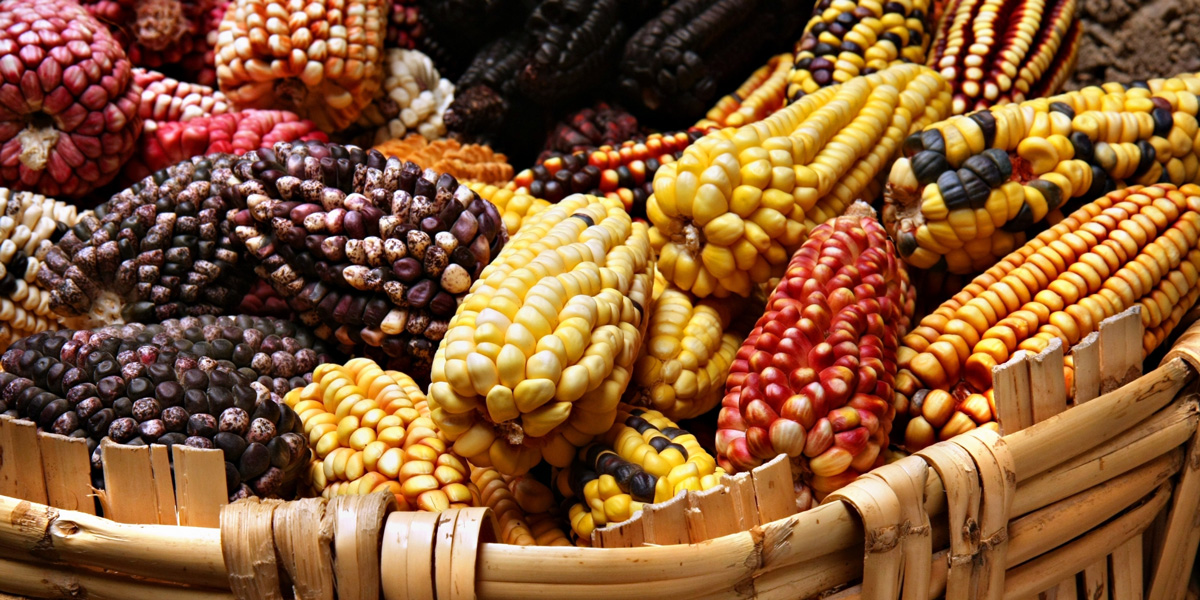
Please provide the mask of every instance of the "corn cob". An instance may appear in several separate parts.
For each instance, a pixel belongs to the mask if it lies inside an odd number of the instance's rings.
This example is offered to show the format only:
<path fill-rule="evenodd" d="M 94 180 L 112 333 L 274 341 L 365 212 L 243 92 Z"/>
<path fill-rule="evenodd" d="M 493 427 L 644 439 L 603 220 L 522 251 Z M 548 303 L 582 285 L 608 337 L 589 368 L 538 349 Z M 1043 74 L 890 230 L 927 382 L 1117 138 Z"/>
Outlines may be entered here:
<path fill-rule="evenodd" d="M 516 79 L 534 45 L 534 40 L 523 31 L 513 31 L 483 47 L 456 82 L 455 98 L 443 114 L 443 121 L 450 131 L 466 134 L 472 134 L 495 129 L 504 119 L 517 92 Z"/>
<path fill-rule="evenodd" d="M 601 440 L 580 449 L 576 462 L 560 473 L 555 482 L 561 494 L 578 500 L 567 512 L 572 530 L 580 539 L 590 539 L 592 530 L 629 519 L 646 505 L 667 501 L 683 490 L 702 491 L 719 485 L 724 472 L 715 459 L 701 448 L 695 437 L 656 411 L 621 405 L 617 420 Z"/>
<path fill-rule="evenodd" d="M 783 279 L 767 301 L 767 310 L 738 352 L 726 384 L 716 440 L 720 465 L 732 471 L 747 471 L 780 454 L 786 454 L 819 499 L 881 463 L 895 413 L 892 407 L 896 349 L 912 315 L 915 291 L 884 230 L 867 204 L 858 202 L 844 215 L 817 227 L 791 261 Z"/>
<path fill-rule="evenodd" d="M 932 35 L 927 34 L 930 27 L 930 0 L 905 0 L 886 2 L 871 0 L 821 0 L 816 6 L 812 17 L 795 49 L 794 66 L 789 76 L 788 96 L 792 101 L 826 86 L 845 82 L 856 76 L 870 74 L 900 63 L 924 64 Z"/>
<path fill-rule="evenodd" d="M 635 212 L 634 207 L 644 206 L 646 200 L 652 192 L 651 186 L 655 174 L 661 165 L 676 159 L 687 146 L 701 135 L 697 130 L 664 134 L 652 134 L 644 138 L 625 141 L 618 146 L 606 146 L 569 154 L 552 153 L 530 169 L 525 169 L 516 175 L 509 187 L 528 189 L 532 195 L 554 203 L 573 193 L 586 193 L 619 199 L 628 211 Z"/>
<path fill-rule="evenodd" d="M 423 36 L 423 26 L 419 17 L 420 12 L 417 0 L 390 0 L 389 18 L 386 38 L 386 47 L 411 50 L 415 48 Z"/>
<path fill-rule="evenodd" d="M 363 133 L 347 132 L 355 139 L 363 139 L 369 144 L 381 144 L 389 140 L 402 138 L 410 132 L 419 134 L 429 141 L 445 136 L 446 129 L 441 116 L 454 98 L 454 84 L 442 77 L 429 57 L 417 51 L 391 47 L 386 50 L 384 57 L 384 77 L 378 96 L 361 113 L 353 128 Z"/>
<path fill-rule="evenodd" d="M 312 121 L 323 131 L 339 131 L 350 125 L 376 96 L 383 74 L 383 44 L 388 9 L 383 0 L 316 0 L 303 5 L 282 0 L 234 0 L 226 11 L 220 26 L 216 50 L 216 68 L 220 88 L 238 108 L 286 109 Z"/>
<path fill-rule="evenodd" d="M 655 409 L 670 419 L 680 420 L 698 417 L 715 407 L 724 395 L 724 384 L 735 356 L 754 322 L 737 316 L 757 312 L 744 310 L 749 301 L 739 298 L 697 300 L 688 293 L 670 287 L 660 272 L 656 272 L 653 302 L 645 345 L 637 360 L 628 403 Z"/>
<path fill-rule="evenodd" d="M 411 161 L 423 168 L 449 174 L 459 179 L 473 180 L 488 183 L 498 183 L 510 180 L 513 176 L 513 167 L 508 163 L 506 155 L 492 151 L 491 146 L 472 144 L 464 145 L 455 140 L 444 139 L 431 142 L 421 135 L 413 133 L 403 139 L 392 139 L 377 145 L 373 148 L 386 156 L 398 158 L 403 161 Z"/>
<path fill-rule="evenodd" d="M 646 328 L 654 265 L 644 223 L 634 223 L 615 200 L 576 194 L 534 216 L 485 269 L 456 313 L 434 359 L 430 397 L 433 420 L 454 444 L 455 451 L 478 466 L 492 466 L 505 475 L 522 475 L 545 458 L 553 466 L 566 467 L 577 448 L 608 429 L 616 417 L 618 401 L 629 382 L 634 358 Z"/>
<path fill-rule="evenodd" d="M 1148 187 L 1134 186 L 1114 191 L 1086 205 L 1001 260 L 926 318 L 904 338 L 896 357 L 901 368 L 896 379 L 896 413 L 910 417 L 905 438 L 911 451 L 978 426 L 994 426 L 995 407 L 992 395 L 992 368 L 1007 361 L 1018 349 L 1038 354 L 1056 337 L 1068 348 L 1097 328 L 1102 320 L 1139 303 L 1147 333 L 1142 348 L 1148 353 L 1194 303 L 1200 271 L 1200 186 L 1158 184 Z"/>
<path fill-rule="evenodd" d="M 554 498 L 550 489 L 543 484 L 528 477 L 510 477 L 502 475 L 494 469 L 473 467 L 471 473 L 471 480 L 480 491 L 481 505 L 491 508 L 499 523 L 503 543 L 524 546 L 571 546 L 570 539 L 560 526 L 560 520 L 550 512 L 554 503 Z"/>
<path fill-rule="evenodd" d="M 1148 89 L 1111 84 L 998 107 L 938 123 L 905 140 L 905 157 L 896 161 L 886 187 L 883 219 L 906 262 L 921 268 L 943 268 L 955 273 L 979 272 L 1024 243 L 1025 233 L 1057 209 L 1079 205 L 1125 184 L 1182 183 L 1199 181 L 1200 159 L 1195 148 L 1200 77 L 1188 76 L 1148 82 Z"/>
<path fill-rule="evenodd" d="M 650 110 L 688 120 L 700 117 L 708 106 L 718 98 L 719 90 L 733 77 L 750 70 L 765 50 L 793 42 L 803 22 L 801 16 L 806 8 L 804 0 L 680 0 L 674 2 L 630 37 L 624 49 L 619 84 L 626 97 Z"/>
<path fill-rule="evenodd" d="M 480 182 L 472 182 L 467 184 L 469 188 L 481 197 L 495 205 L 500 213 L 510 237 L 515 236 L 526 223 L 531 222 L 533 217 L 550 206 L 550 202 L 531 196 L 522 188 L 515 191 Z"/>
<path fill-rule="evenodd" d="M 875 178 L 887 165 L 905 135 L 947 115 L 950 93 L 943 79 L 923 66 L 903 64 L 811 94 L 759 122 L 738 129 L 728 128 L 709 134 L 685 150 L 681 158 L 658 169 L 653 182 L 654 195 L 647 201 L 647 214 L 653 226 L 650 238 L 660 257 L 658 267 L 675 286 L 699 297 L 737 295 L 749 297 L 753 283 L 762 283 L 783 270 L 791 253 L 799 248 L 807 230 L 841 213 L 855 198 L 870 198 L 876 187 Z"/>
<path fill-rule="evenodd" d="M 170 78 L 159 72 L 138 68 L 133 70 L 134 81 L 143 88 L 138 113 L 144 120 L 143 134 L 151 133 L 156 129 L 159 122 L 187 121 L 194 118 L 227 113 L 231 110 L 228 100 L 224 94 L 208 86 L 189 83 Z"/>
<path fill-rule="evenodd" d="M 458 81 L 481 48 L 501 34 L 519 28 L 531 9 L 521 0 L 418 0 L 419 8 L 418 20 L 422 35 L 416 48 L 429 56 L 439 68 L 443 75 L 453 81 Z"/>
<path fill-rule="evenodd" d="M 793 64 L 791 52 L 773 56 L 767 64 L 755 71 L 736 91 L 721 98 L 693 128 L 705 130 L 711 128 L 738 127 L 761 120 L 785 105 L 787 80 Z"/>
<path fill-rule="evenodd" d="M 452 452 L 429 418 L 426 398 L 411 378 L 401 372 L 385 371 L 370 359 L 354 358 L 344 365 L 322 364 L 314 369 L 312 384 L 289 391 L 283 400 L 299 417 L 316 455 L 309 469 L 308 482 L 312 493 L 328 498 L 336 495 L 372 493 L 386 491 L 394 494 L 400 510 L 418 510 L 434 512 L 472 505 L 467 464 Z"/>
<path fill-rule="evenodd" d="M 51 293 L 37 284 L 36 275 L 47 252 L 79 219 L 76 208 L 72 205 L 29 192 L 16 192 L 0 187 L 0 296 L 0 352 L 15 340 L 40 332 L 58 328 L 58 317 L 50 308 Z"/>
<path fill-rule="evenodd" d="M 589 150 L 595 146 L 606 145 L 615 146 L 638 135 L 640 130 L 636 117 L 617 106 L 612 106 L 604 102 L 598 102 L 593 106 L 585 108 L 564 118 L 556 124 L 548 136 L 539 163 L 552 153 L 570 153 Z"/>
<path fill-rule="evenodd" d="M 992 106 L 1057 93 L 1056 79 L 1060 85 L 1078 50 L 1078 34 L 1076 0 L 951 0 L 945 7 L 945 15 L 938 28 L 927 63 L 940 72 L 954 88 L 953 112 L 958 115 Z"/>

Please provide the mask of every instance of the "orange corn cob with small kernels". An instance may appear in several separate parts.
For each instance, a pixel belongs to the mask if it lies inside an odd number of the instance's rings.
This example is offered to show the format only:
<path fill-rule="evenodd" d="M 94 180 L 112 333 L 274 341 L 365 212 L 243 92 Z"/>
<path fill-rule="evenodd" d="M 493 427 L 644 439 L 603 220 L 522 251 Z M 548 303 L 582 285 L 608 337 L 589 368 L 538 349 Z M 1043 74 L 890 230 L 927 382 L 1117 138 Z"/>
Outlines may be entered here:
<path fill-rule="evenodd" d="M 773 57 L 767 64 L 757 70 L 736 91 L 721 98 L 695 126 L 696 129 L 707 129 L 713 127 L 737 127 L 761 120 L 780 108 L 787 104 L 786 97 L 787 79 L 793 64 L 792 53 L 785 53 Z"/>
<path fill-rule="evenodd" d="M 1099 327 L 1101 321 L 1138 304 L 1146 330 L 1142 350 L 1152 351 L 1195 302 L 1200 269 L 1200 186 L 1157 184 L 1149 187 L 1135 186 L 1112 192 L 1077 210 L 1006 257 L 925 318 L 904 339 L 897 356 L 901 368 L 896 378 L 896 409 L 901 418 L 909 417 L 905 438 L 910 451 L 980 426 L 996 427 L 991 370 L 1020 350 L 1038 354 L 1056 337 L 1068 349 Z"/>
<path fill-rule="evenodd" d="M 720 464 L 728 470 L 748 471 L 780 454 L 786 454 L 819 498 L 837 489 L 882 462 L 894 414 L 892 403 L 896 348 L 907 327 L 916 293 L 884 230 L 867 204 L 858 202 L 844 215 L 817 227 L 793 257 L 784 276 L 767 301 L 767 310 L 742 346 L 730 372 L 720 414 L 716 442 Z"/>

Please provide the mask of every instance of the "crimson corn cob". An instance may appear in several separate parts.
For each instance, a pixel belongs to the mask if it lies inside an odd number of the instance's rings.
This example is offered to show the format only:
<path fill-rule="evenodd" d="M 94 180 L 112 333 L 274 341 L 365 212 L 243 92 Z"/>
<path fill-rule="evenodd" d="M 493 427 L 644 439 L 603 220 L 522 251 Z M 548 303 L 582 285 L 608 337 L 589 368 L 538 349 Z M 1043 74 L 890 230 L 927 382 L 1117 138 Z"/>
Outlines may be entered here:
<path fill-rule="evenodd" d="M 706 130 L 710 128 L 737 127 L 763 119 L 786 104 L 786 94 L 787 78 L 792 68 L 793 60 L 791 53 L 784 53 L 771 58 L 767 65 L 759 68 L 734 92 L 721 98 L 696 125 L 695 129 Z"/>
<path fill-rule="evenodd" d="M 1107 194 L 1085 205 L 1013 252 L 924 319 L 904 339 L 897 355 L 901 369 L 896 378 L 896 411 L 910 418 L 904 438 L 911 451 L 981 425 L 995 428 L 995 407 L 992 395 L 992 368 L 1007 361 L 1018 349 L 1038 354 L 1056 337 L 1068 348 L 1099 327 L 1101 320 L 1140 304 L 1147 334 L 1142 349 L 1148 354 L 1195 301 L 1200 271 L 1200 186 L 1158 184 L 1146 187 L 1136 185 Z"/>
<path fill-rule="evenodd" d="M 845 82 L 858 75 L 867 75 L 900 63 L 925 64 L 926 54 L 930 42 L 931 4 L 930 0 L 906 0 L 882 2 L 874 0 L 820 0 L 814 9 L 814 13 L 795 49 L 794 66 L 789 75 L 788 97 L 793 100 L 826 86 Z"/>
<path fill-rule="evenodd" d="M 482 505 L 491 508 L 499 524 L 503 543 L 524 546 L 571 546 L 571 540 L 561 526 L 562 522 L 552 511 L 555 501 L 552 491 L 545 485 L 528 477 L 511 477 L 502 475 L 494 469 L 473 467 L 471 474 L 471 480 L 479 490 Z"/>
<path fill-rule="evenodd" d="M 698 300 L 687 293 L 670 287 L 661 273 L 656 273 L 653 304 L 644 348 L 638 358 L 628 400 L 631 404 L 650 407 L 675 420 L 695 418 L 714 408 L 724 395 L 724 384 L 735 356 L 753 323 L 742 316 L 759 311 L 745 310 L 753 305 L 752 301 L 735 297 Z"/>
<path fill-rule="evenodd" d="M 653 181 L 654 194 L 647 203 L 652 245 L 660 251 L 658 267 L 675 286 L 699 297 L 737 295 L 749 297 L 753 285 L 781 274 L 792 252 L 799 248 L 808 230 L 840 214 L 855 199 L 873 196 L 878 187 L 875 177 L 885 169 L 906 135 L 948 115 L 950 94 L 944 80 L 923 66 L 904 64 L 814 92 L 759 122 L 739 128 L 728 128 L 708 134 L 687 148 L 679 160 L 660 167 Z"/>
<path fill-rule="evenodd" d="M 338 495 L 389 492 L 395 496 L 399 510 L 418 510 L 438 512 L 451 507 L 473 506 L 467 463 L 448 449 L 449 445 L 430 420 L 425 396 L 409 376 L 395 371 L 385 371 L 370 359 L 356 358 L 343 365 L 323 364 L 316 367 L 310 385 L 290 390 L 282 399 L 298 416 L 315 454 L 306 479 L 311 492 L 327 498 Z"/>
<path fill-rule="evenodd" d="M 951 0 L 947 4 L 928 58 L 928 64 L 939 71 L 954 87 L 953 114 L 962 114 L 1000 104 L 1055 94 L 1073 67 L 1080 34 L 1076 0 Z"/>
<path fill-rule="evenodd" d="M 532 195 L 554 203 L 573 193 L 588 193 L 620 199 L 628 211 L 643 204 L 652 192 L 651 186 L 655 173 L 661 165 L 676 159 L 685 148 L 701 135 L 698 130 L 663 134 L 652 134 L 644 138 L 625 141 L 617 146 L 606 146 L 569 154 L 553 153 L 543 158 L 538 165 L 517 174 L 510 187 L 527 189 Z"/>
<path fill-rule="evenodd" d="M 581 540 L 589 540 L 594 529 L 627 520 L 647 505 L 667 501 L 683 490 L 702 491 L 719 485 L 724 472 L 713 457 L 701 448 L 695 437 L 656 411 L 622 405 L 616 422 L 600 440 L 581 449 L 575 462 L 560 473 L 556 481 L 560 493 L 577 501 L 567 510 L 572 530 Z"/>
<path fill-rule="evenodd" d="M 633 361 L 646 328 L 654 264 L 644 223 L 634 223 L 617 201 L 593 196 L 573 195 L 534 216 L 487 267 L 459 307 L 434 358 L 430 402 L 433 420 L 454 444 L 455 451 L 478 466 L 493 466 L 503 474 L 516 475 L 527 472 L 544 458 L 549 464 L 565 468 L 578 448 L 606 431 L 616 418 L 618 402 L 630 380 Z"/>
<path fill-rule="evenodd" d="M 748 471 L 780 454 L 787 454 L 804 480 L 820 498 L 881 463 L 895 413 L 892 406 L 897 347 L 912 314 L 915 291 L 884 230 L 866 203 L 857 203 L 844 215 L 817 227 L 789 263 L 787 272 L 767 301 L 767 310 L 738 352 L 727 380 L 716 440 L 720 465 L 732 471 Z"/>
<path fill-rule="evenodd" d="M 570 153 L 589 150 L 593 147 L 604 145 L 615 146 L 626 140 L 633 138 L 639 133 L 640 128 L 636 117 L 617 106 L 612 106 L 604 102 L 597 102 L 595 106 L 585 108 L 564 118 L 556 124 L 548 136 L 540 159 L 544 160 L 551 152 Z"/>
<path fill-rule="evenodd" d="M 1152 80 L 1143 88 L 1112 84 L 994 108 L 934 124 L 904 141 L 906 157 L 896 161 L 887 182 L 883 219 L 905 260 L 916 267 L 946 269 L 957 274 L 983 271 L 1024 242 L 1025 232 L 1040 224 L 1054 211 L 1094 199 L 1120 185 L 1197 182 L 1200 162 L 1195 146 L 1200 78 L 1186 74 L 1177 78 Z"/>

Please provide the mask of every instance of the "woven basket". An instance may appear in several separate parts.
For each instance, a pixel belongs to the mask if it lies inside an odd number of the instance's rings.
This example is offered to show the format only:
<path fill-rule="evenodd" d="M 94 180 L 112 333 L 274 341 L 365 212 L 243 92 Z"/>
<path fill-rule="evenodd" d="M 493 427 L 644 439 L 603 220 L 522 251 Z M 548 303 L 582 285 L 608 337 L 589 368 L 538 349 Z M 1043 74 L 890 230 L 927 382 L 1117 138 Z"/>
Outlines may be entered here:
<path fill-rule="evenodd" d="M 1063 349 L 1057 344 L 1038 356 L 1019 354 L 996 371 L 997 407 L 1006 436 L 975 430 L 868 473 L 805 513 L 777 515 L 791 485 L 765 470 L 703 495 L 689 493 L 595 534 L 603 548 L 521 547 L 497 543 L 496 521 L 487 507 L 436 513 L 396 512 L 388 494 L 281 502 L 253 500 L 222 506 L 221 491 L 197 485 L 205 470 L 219 467 L 219 451 L 184 451 L 174 456 L 176 480 L 161 476 L 167 464 L 166 448 L 106 448 L 106 489 L 100 503 L 111 520 L 94 516 L 87 486 L 87 458 L 76 442 L 36 432 L 31 423 L 0 421 L 0 550 L 0 592 L 42 597 L 141 598 L 461 599 L 770 598 L 959 599 L 1096 598 L 1165 600 L 1186 598 L 1200 533 L 1200 324 L 1187 329 L 1153 372 L 1140 375 L 1141 322 L 1137 310 L 1115 317 L 1073 349 L 1073 377 L 1063 375 Z"/>

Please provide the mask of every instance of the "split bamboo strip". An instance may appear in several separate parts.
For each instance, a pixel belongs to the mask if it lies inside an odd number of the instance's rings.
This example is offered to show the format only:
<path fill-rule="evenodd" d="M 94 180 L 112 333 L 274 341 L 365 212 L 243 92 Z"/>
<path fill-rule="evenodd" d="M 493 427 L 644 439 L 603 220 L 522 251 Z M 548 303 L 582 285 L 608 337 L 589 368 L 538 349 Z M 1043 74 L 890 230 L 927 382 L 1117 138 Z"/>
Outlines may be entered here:
<path fill-rule="evenodd" d="M 158 524 L 171 525 L 179 524 L 176 505 L 169 451 L 167 447 L 159 444 L 151 444 L 149 448 L 149 456 L 155 500 L 155 514 Z"/>
<path fill-rule="evenodd" d="M 1162 554 L 1153 569 L 1152 585 L 1147 600 L 1176 600 L 1184 596 L 1187 575 L 1192 569 L 1197 553 L 1197 546 L 1200 541 L 1200 520 L 1197 516 L 1200 505 L 1200 427 L 1194 433 L 1189 444 L 1185 470 L 1168 517 L 1165 538 L 1162 545 Z"/>
<path fill-rule="evenodd" d="M 326 501 L 320 497 L 286 503 L 275 509 L 273 520 L 273 530 L 277 553 L 292 584 L 297 600 L 334 600 L 333 564 L 332 555 L 333 523 L 332 516 L 326 510 Z"/>
<path fill-rule="evenodd" d="M 0 460 L 0 495 L 16 497 L 43 504 L 47 502 L 46 490 L 41 467 L 42 459 L 36 435 L 36 424 L 30 421 L 14 419 L 7 416 L 0 415 Z"/>
<path fill-rule="evenodd" d="M 1100 349 L 1099 371 L 1101 375 L 1101 394 L 1113 391 L 1140 377 L 1144 349 L 1135 342 L 1143 339 L 1145 327 L 1141 319 L 1142 305 L 1135 304 L 1124 312 L 1102 320 L 1099 326 L 1100 338 Z M 1132 319 L 1122 317 L 1131 313 L 1137 316 Z"/>
<path fill-rule="evenodd" d="M 115 521 L 133 524 L 159 524 L 158 498 L 150 456 L 150 446 L 129 446 L 115 443 L 106 437 L 101 441 L 101 457 L 104 467 L 105 496 L 108 502 L 105 506 L 105 517 Z"/>
<path fill-rule="evenodd" d="M 0 548 L 26 553 L 30 559 L 42 560 L 51 557 L 64 563 L 122 572 L 129 575 L 152 578 L 167 582 L 228 589 L 229 581 L 222 553 L 220 529 L 171 526 L 142 526 L 123 524 L 77 511 L 62 511 L 0 495 L 0 523 L 14 525 L 10 527 L 0 527 Z"/>
<path fill-rule="evenodd" d="M 90 461 L 85 440 L 48 433 L 40 432 L 37 437 L 43 460 L 42 468 L 44 473 L 48 505 L 67 510 L 74 510 L 95 515 L 95 503 L 91 494 Z"/>
<path fill-rule="evenodd" d="M 1170 495 L 1170 486 L 1164 483 L 1148 501 L 1101 527 L 1093 530 L 1086 535 L 1039 558 L 1011 569 L 1006 580 L 1005 600 L 1018 600 L 1034 594 L 1052 585 L 1066 574 L 1079 572 L 1099 558 L 1108 555 L 1131 538 L 1140 534 L 1166 505 Z"/>
<path fill-rule="evenodd" d="M 1074 404 L 1081 404 L 1100 396 L 1099 345 L 1099 331 L 1091 333 L 1072 348 L 1071 352 L 1073 359 L 1073 389 L 1069 389 L 1071 399 Z"/>
<path fill-rule="evenodd" d="M 1032 418 L 1034 423 L 1043 421 L 1066 410 L 1066 393 L 1063 366 L 1064 355 L 1062 341 L 1057 337 L 1052 339 L 1046 349 L 1031 357 L 1028 365 L 1032 395 Z"/>
<path fill-rule="evenodd" d="M 1143 536 L 1135 535 L 1118 547 L 1110 556 L 1110 572 L 1112 573 L 1114 597 L 1120 599 L 1141 600 L 1144 592 L 1143 577 Z"/>
<path fill-rule="evenodd" d="M 1033 424 L 1028 363 L 1028 351 L 1020 350 L 1013 354 L 1009 360 L 993 369 L 994 391 L 993 389 L 997 420 L 1003 433 L 1007 435 L 1025 429 Z"/>
<path fill-rule="evenodd" d="M 395 495 L 382 492 L 365 495 L 351 495 L 337 496 L 329 502 L 326 512 L 333 515 L 334 531 L 334 574 L 338 598 L 345 600 L 376 600 L 380 594 L 380 542 L 384 520 L 388 513 L 396 509 Z"/>
<path fill-rule="evenodd" d="M 1108 581 L 1107 560 L 1103 558 L 1087 566 L 1082 573 L 1084 599 L 1085 598 L 1092 600 L 1108 600 Z"/>
<path fill-rule="evenodd" d="M 238 600 L 282 600 L 279 574 L 273 532 L 273 513 L 280 501 L 263 501 L 255 496 L 229 505 L 221 513 L 221 541 L 225 562 L 229 572 L 229 586 Z"/>
<path fill-rule="evenodd" d="M 198 588 L 175 587 L 163 584 L 86 571 L 70 566 L 50 566 L 43 563 L 34 564 L 0 558 L 0 571 L 3 575 L 3 584 L 8 592 L 35 597 L 65 597 L 86 598 L 90 600 L 161 600 L 166 597 L 175 600 L 233 600 L 233 596 L 226 590 Z"/>
<path fill-rule="evenodd" d="M 225 484 L 225 463 L 224 454 L 221 450 L 196 448 L 181 444 L 175 444 L 171 449 L 176 469 L 175 490 L 179 524 L 202 527 L 220 527 L 220 509 L 228 503 L 228 491 Z"/>

